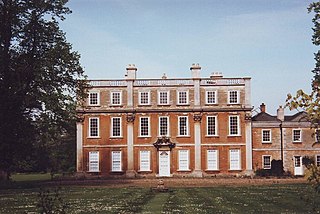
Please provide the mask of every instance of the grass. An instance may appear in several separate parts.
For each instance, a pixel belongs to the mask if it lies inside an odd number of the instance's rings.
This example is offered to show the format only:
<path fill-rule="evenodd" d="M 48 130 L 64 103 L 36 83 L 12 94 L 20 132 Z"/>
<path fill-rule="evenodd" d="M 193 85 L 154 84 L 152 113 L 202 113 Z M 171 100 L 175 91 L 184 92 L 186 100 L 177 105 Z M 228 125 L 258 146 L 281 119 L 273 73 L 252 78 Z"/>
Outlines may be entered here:
<path fill-rule="evenodd" d="M 50 173 L 29 173 L 31 174 L 25 173 L 15 173 L 17 174 L 13 174 L 11 177 L 12 180 L 17 182 L 22 181 L 27 181 L 25 182 L 32 181 L 46 181 L 51 179 Z"/>
<path fill-rule="evenodd" d="M 311 186 L 307 184 L 272 184 L 274 185 L 256 186 L 224 187 L 224 186 L 200 188 L 171 188 L 169 192 L 160 193 L 154 192 L 147 188 L 128 187 L 124 188 L 88 187 L 62 187 L 59 193 L 64 202 L 67 206 L 67 213 L 178 213 L 176 214 L 185 213 L 250 213 L 316 213 L 313 204 L 320 204 L 320 196 L 315 194 Z M 37 212 L 37 204 L 39 200 L 39 188 L 30 188 L 28 189 L 20 189 L 0 190 L 0 213 L 33 213 Z"/>

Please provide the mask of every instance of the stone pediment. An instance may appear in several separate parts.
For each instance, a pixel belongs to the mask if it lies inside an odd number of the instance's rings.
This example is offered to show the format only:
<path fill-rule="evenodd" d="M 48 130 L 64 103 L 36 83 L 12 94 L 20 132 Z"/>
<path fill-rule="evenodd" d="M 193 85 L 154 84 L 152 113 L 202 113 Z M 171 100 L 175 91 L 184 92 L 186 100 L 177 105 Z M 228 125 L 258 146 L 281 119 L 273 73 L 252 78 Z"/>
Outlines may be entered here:
<path fill-rule="evenodd" d="M 170 138 L 166 137 L 159 137 L 155 143 L 153 145 L 157 148 L 158 152 L 160 150 L 171 150 L 175 147 L 175 143 L 171 142 Z"/>

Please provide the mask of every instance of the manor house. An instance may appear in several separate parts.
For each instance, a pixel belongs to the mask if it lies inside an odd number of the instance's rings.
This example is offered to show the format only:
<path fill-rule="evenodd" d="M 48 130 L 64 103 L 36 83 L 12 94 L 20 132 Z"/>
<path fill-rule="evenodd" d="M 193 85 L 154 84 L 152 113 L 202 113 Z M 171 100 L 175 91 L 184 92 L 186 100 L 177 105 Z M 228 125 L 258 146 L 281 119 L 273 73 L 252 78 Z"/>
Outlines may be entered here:
<path fill-rule="evenodd" d="M 239 78 L 224 78 L 221 73 L 213 73 L 208 77 L 201 77 L 201 68 L 199 64 L 193 64 L 190 68 L 190 78 L 169 78 L 164 74 L 162 78 L 156 79 L 138 79 L 136 65 L 129 65 L 126 69 L 125 78 L 120 80 L 89 80 L 88 95 L 86 102 L 78 106 L 77 113 L 83 119 L 77 123 L 77 171 L 90 175 L 97 175 L 105 177 L 169 177 L 173 176 L 194 177 L 214 176 L 222 174 L 239 175 L 251 175 L 254 168 L 268 168 L 272 158 L 279 158 L 280 153 L 286 154 L 289 162 L 291 156 L 295 164 L 297 160 L 296 156 L 302 157 L 307 152 L 297 154 L 285 153 L 285 149 L 294 147 L 279 148 L 282 144 L 278 142 L 276 135 L 281 121 L 269 115 L 273 121 L 265 122 L 265 112 L 252 118 L 251 91 L 251 78 L 247 77 Z M 297 123 L 292 135 L 298 143 L 298 129 L 301 136 L 307 136 L 307 131 L 298 128 L 300 121 L 291 121 Z M 306 142 L 312 139 L 305 137 L 301 143 L 295 145 L 303 149 Z M 290 170 L 291 163 L 287 163 Z M 274 126 L 277 130 L 273 132 Z M 312 146 L 308 149 L 314 150 Z"/>

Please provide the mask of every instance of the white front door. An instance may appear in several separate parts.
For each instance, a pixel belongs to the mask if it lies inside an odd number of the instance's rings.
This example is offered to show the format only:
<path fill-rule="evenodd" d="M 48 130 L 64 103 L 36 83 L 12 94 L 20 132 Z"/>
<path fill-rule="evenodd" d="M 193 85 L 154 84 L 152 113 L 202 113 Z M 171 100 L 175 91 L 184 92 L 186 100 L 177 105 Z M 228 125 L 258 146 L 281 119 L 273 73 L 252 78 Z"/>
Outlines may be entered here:
<path fill-rule="evenodd" d="M 159 151 L 159 176 L 170 176 L 170 151 Z"/>
<path fill-rule="evenodd" d="M 294 175 L 304 175 L 302 160 L 302 157 L 300 156 L 294 156 Z"/>

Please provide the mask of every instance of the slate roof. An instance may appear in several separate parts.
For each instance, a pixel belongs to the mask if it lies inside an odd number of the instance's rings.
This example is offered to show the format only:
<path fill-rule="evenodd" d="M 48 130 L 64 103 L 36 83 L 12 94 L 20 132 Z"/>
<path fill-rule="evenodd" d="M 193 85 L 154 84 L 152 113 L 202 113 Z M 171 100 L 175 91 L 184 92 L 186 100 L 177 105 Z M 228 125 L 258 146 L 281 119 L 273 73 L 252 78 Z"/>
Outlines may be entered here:
<path fill-rule="evenodd" d="M 278 116 L 274 116 L 269 114 L 265 112 L 261 112 L 259 113 L 253 117 L 252 116 L 252 121 L 262 121 L 267 122 L 265 121 L 272 122 L 280 122 L 279 118 L 278 120 L 277 117 Z M 299 112 L 293 115 L 285 116 L 284 117 L 284 121 L 287 122 L 307 122 L 307 113 L 305 112 Z"/>

